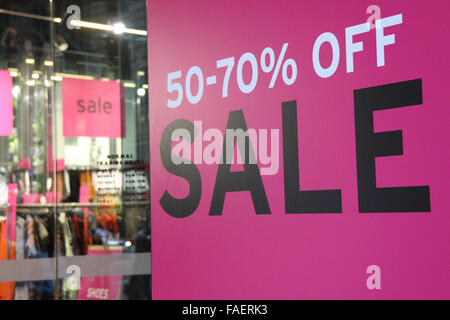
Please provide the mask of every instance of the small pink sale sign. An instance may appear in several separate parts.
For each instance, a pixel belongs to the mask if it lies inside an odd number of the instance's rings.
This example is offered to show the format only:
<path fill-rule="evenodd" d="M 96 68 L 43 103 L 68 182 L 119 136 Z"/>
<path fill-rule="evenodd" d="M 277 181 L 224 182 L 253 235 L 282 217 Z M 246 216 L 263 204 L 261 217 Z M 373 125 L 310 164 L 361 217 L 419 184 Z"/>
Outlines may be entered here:
<path fill-rule="evenodd" d="M 450 115 L 447 73 L 449 64 L 448 17 L 450 1 L 379 0 L 322 1 L 274 0 L 219 1 L 201 0 L 151 0 L 148 4 L 150 111 L 152 252 L 153 296 L 157 299 L 450 299 L 450 220 L 449 209 Z"/>
<path fill-rule="evenodd" d="M 8 136 L 12 135 L 13 123 L 13 97 L 12 93 L 13 83 L 12 77 L 11 77 L 9 72 L 4 70 L 0 70 L 0 94 L 1 98 L 0 105 L 0 136 Z"/>
<path fill-rule="evenodd" d="M 80 289 L 78 293 L 78 300 L 118 300 L 119 298 L 122 279 L 122 276 L 99 276 L 97 277 L 82 277 Z M 89 246 L 87 255 L 99 255 L 122 254 L 122 247 L 109 246 L 105 247 L 101 246 Z"/>
<path fill-rule="evenodd" d="M 17 205 L 18 189 L 18 185 L 16 184 L 8 184 L 8 201 L 10 221 L 10 239 L 15 241 L 16 237 L 16 223 Z"/>
<path fill-rule="evenodd" d="M 98 137 L 119 138 L 124 136 L 124 113 L 122 113 L 121 86 L 119 82 L 113 81 L 92 80 L 64 78 L 62 82 L 63 125 L 63 135 L 67 137 L 78 137 L 82 136 L 89 137 Z"/>

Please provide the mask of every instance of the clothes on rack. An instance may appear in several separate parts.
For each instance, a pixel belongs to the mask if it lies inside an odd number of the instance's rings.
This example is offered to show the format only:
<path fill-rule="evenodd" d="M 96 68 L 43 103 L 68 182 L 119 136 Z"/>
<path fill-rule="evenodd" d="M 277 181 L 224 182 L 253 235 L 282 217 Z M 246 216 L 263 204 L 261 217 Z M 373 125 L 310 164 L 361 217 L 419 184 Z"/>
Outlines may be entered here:
<path fill-rule="evenodd" d="M 7 234 L 7 223 L 0 220 L 0 260 L 20 260 L 69 256 L 86 255 L 90 245 L 100 245 L 105 246 L 113 242 L 117 243 L 122 235 L 127 234 L 127 238 L 141 246 L 148 239 L 139 232 L 146 220 L 145 217 L 148 210 L 142 207 L 134 209 L 131 215 L 126 221 L 133 221 L 131 230 L 119 223 L 120 217 L 119 211 L 123 189 L 118 192 L 109 192 L 107 178 L 112 178 L 109 187 L 119 190 L 120 186 L 128 178 L 122 178 L 122 171 L 117 171 L 111 177 L 104 173 L 98 174 L 94 171 L 83 168 L 83 170 L 66 170 L 51 174 L 45 191 L 59 194 L 61 202 L 80 202 L 80 186 L 88 186 L 89 196 L 81 202 L 99 202 L 100 206 L 86 207 L 68 207 L 62 212 L 58 212 L 56 221 L 51 207 L 47 209 L 51 212 L 45 213 L 28 208 L 23 208 L 17 211 L 14 228 L 16 234 L 14 242 Z M 52 280 L 40 281 L 8 282 L 0 283 L 0 299 L 30 300 L 55 299 L 73 300 L 77 299 L 78 291 L 70 288 L 64 279 L 56 281 Z M 1 196 L 6 196 L 6 202 L 8 193 L 1 190 L 3 176 L 7 187 L 8 183 L 17 183 L 19 189 L 17 203 L 23 203 L 24 195 L 30 195 L 35 187 L 31 187 L 30 181 L 36 178 L 26 170 L 18 170 L 4 173 L 0 169 L 0 206 L 2 200 Z M 126 182 L 128 188 L 143 191 L 148 191 L 148 182 L 140 178 L 143 176 L 134 171 Z M 36 203 L 33 199 L 28 203 Z"/>
<path fill-rule="evenodd" d="M 25 243 L 26 225 L 24 217 L 16 216 L 16 255 L 15 260 L 25 260 Z M 28 286 L 27 282 L 15 282 L 14 300 L 29 300 L 29 295 Z"/>
<path fill-rule="evenodd" d="M 50 232 L 51 224 L 48 223 L 52 220 L 28 214 L 26 217 L 25 251 L 25 259 L 31 259 L 48 258 L 53 256 L 51 252 L 52 247 L 52 243 L 50 240 Z M 31 300 L 51 300 L 54 298 L 53 293 L 54 288 L 53 281 L 49 280 L 44 281 L 31 281 L 27 283 L 29 298 Z"/>
<path fill-rule="evenodd" d="M 14 258 L 12 250 L 9 250 L 8 246 L 7 233 L 7 221 L 0 222 L 0 260 L 10 260 Z M 11 300 L 14 295 L 14 282 L 0 282 L 0 300 Z"/>
<path fill-rule="evenodd" d="M 92 201 L 96 199 L 96 193 L 94 185 L 92 181 L 92 175 L 90 170 L 85 170 L 87 171 L 82 171 L 80 174 L 80 186 L 89 186 L 89 200 Z"/>
<path fill-rule="evenodd" d="M 68 174 L 70 190 L 71 191 L 69 196 L 63 201 L 65 202 L 78 202 L 79 198 L 80 180 L 80 171 L 76 170 L 68 170 L 67 172 Z"/>
<path fill-rule="evenodd" d="M 73 231 L 70 225 L 69 219 L 67 217 L 66 213 L 63 212 L 59 214 L 58 220 L 62 236 L 61 242 L 62 242 L 64 246 L 65 256 L 69 257 L 70 256 L 74 256 L 74 252 L 76 251 L 73 235 Z M 78 291 L 77 289 L 72 289 L 67 285 L 66 281 L 62 281 L 62 300 L 76 300 Z"/>
<path fill-rule="evenodd" d="M 50 186 L 48 190 L 52 192 L 56 191 L 58 196 L 58 203 L 62 198 L 62 200 L 66 199 L 70 197 L 70 185 L 68 179 L 70 179 L 68 173 L 65 171 L 60 171 L 55 174 L 51 174 L 49 180 L 50 178 Z"/>

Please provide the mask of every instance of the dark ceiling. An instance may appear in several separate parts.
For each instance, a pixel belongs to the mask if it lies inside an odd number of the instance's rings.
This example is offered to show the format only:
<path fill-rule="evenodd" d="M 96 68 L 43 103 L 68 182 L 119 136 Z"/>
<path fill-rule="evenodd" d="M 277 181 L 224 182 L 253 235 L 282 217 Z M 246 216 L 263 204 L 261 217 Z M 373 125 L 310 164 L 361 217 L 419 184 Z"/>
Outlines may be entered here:
<path fill-rule="evenodd" d="M 146 0 L 54 0 L 54 16 L 62 18 L 62 23 L 55 25 L 55 35 L 59 41 L 66 41 L 69 46 L 67 50 L 62 52 L 55 48 L 56 61 L 55 66 L 57 72 L 74 73 L 99 77 L 119 78 L 133 80 L 136 70 L 146 70 L 147 60 L 147 37 L 125 34 L 118 36 L 111 32 L 89 29 L 69 30 L 66 25 L 68 15 L 66 11 L 70 5 L 76 5 L 81 8 L 81 20 L 99 23 L 110 24 L 121 22 L 130 28 L 146 30 Z M 5 14 L 0 14 L 0 68 L 17 67 L 18 62 L 22 60 L 25 49 L 25 42 L 31 43 L 34 57 L 38 60 L 43 58 L 44 47 L 52 44 L 50 22 L 41 20 Z M 51 13 L 48 0 L 1 0 L 0 9 L 35 14 L 49 17 Z"/>

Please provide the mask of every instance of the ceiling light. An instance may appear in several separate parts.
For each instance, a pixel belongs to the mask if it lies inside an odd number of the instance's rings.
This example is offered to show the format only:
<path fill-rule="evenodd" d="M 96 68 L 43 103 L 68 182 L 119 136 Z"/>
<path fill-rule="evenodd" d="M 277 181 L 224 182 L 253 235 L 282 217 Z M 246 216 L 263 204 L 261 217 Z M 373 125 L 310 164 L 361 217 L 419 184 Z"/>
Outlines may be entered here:
<path fill-rule="evenodd" d="M 147 91 L 143 88 L 139 88 L 137 91 L 138 96 L 142 97 L 145 96 L 146 92 Z"/>
<path fill-rule="evenodd" d="M 111 31 L 117 34 L 121 34 L 125 33 L 143 36 L 147 36 L 147 31 L 143 30 L 127 28 L 121 23 L 116 23 L 114 26 L 110 25 L 90 22 L 86 21 L 78 20 L 72 20 L 71 23 L 72 26 L 86 28 L 101 30 L 106 31 Z"/>
<path fill-rule="evenodd" d="M 35 80 L 28 80 L 27 82 L 26 80 L 26 85 L 29 86 L 34 86 L 36 84 Z"/>
<path fill-rule="evenodd" d="M 64 77 L 65 78 L 71 78 L 80 79 L 88 80 L 92 80 L 96 79 L 92 76 L 87 76 L 78 74 L 60 73 L 56 73 L 57 78 L 58 76 L 62 78 L 61 79 Z"/>
<path fill-rule="evenodd" d="M 136 84 L 131 82 L 124 82 L 123 85 L 124 87 L 131 88 L 135 88 L 136 86 Z"/>
<path fill-rule="evenodd" d="M 59 33 L 56 37 L 55 41 L 55 45 L 58 50 L 62 52 L 66 51 L 69 47 L 69 45 L 65 38 L 61 35 Z"/>
<path fill-rule="evenodd" d="M 39 74 L 35 73 L 33 73 L 32 76 L 32 78 L 36 80 L 39 79 Z"/>
<path fill-rule="evenodd" d="M 118 35 L 123 34 L 125 32 L 126 28 L 124 24 L 122 23 L 115 23 L 113 26 L 113 32 Z"/>
<path fill-rule="evenodd" d="M 72 26 L 76 26 L 81 27 L 95 29 L 107 31 L 113 31 L 113 27 L 109 25 L 102 24 L 89 22 L 85 21 L 77 20 L 72 20 L 71 23 Z"/>
<path fill-rule="evenodd" d="M 54 62 L 50 60 L 46 60 L 45 62 L 44 60 L 44 65 L 46 66 L 50 66 L 50 67 L 54 65 Z"/>
<path fill-rule="evenodd" d="M 11 71 L 10 74 L 11 77 L 17 77 L 18 76 L 18 72 L 14 71 Z"/>
<path fill-rule="evenodd" d="M 16 85 L 16 86 L 13 87 L 12 92 L 13 96 L 16 98 L 18 97 L 21 91 L 20 87 Z"/>
<path fill-rule="evenodd" d="M 28 64 L 34 64 L 35 63 L 35 59 L 31 58 L 27 58 L 26 60 L 25 58 L 25 63 Z"/>
<path fill-rule="evenodd" d="M 51 80 L 56 81 L 62 81 L 63 78 L 60 76 L 51 76 Z"/>
<path fill-rule="evenodd" d="M 143 36 L 147 36 L 147 31 L 143 30 L 133 29 L 126 28 L 124 32 L 127 33 L 137 35 Z"/>

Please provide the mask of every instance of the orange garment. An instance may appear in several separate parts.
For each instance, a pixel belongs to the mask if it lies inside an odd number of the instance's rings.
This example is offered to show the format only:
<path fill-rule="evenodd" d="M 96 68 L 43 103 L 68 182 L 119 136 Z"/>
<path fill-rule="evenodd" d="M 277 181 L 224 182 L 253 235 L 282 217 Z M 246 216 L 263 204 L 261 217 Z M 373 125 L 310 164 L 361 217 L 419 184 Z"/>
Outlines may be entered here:
<path fill-rule="evenodd" d="M 2 222 L 0 225 L 0 260 L 8 260 L 8 243 L 6 230 L 7 226 L 7 222 Z M 14 282 L 0 282 L 0 300 L 13 300 L 14 294 Z M 12 245 L 10 249 L 9 259 L 14 259 L 14 246 Z"/>
<path fill-rule="evenodd" d="M 54 180 L 54 175 L 51 175 L 51 186 L 50 191 L 53 192 L 54 192 L 56 188 L 57 195 L 57 199 L 62 199 L 64 195 L 64 185 L 63 172 L 57 172 L 56 175 L 56 183 Z M 58 200 L 55 201 L 58 202 Z"/>
<path fill-rule="evenodd" d="M 112 232 L 114 236 L 116 236 L 118 232 L 118 227 L 117 218 L 115 215 L 103 214 L 101 215 L 97 215 L 97 219 L 102 229 L 108 230 Z"/>
<path fill-rule="evenodd" d="M 80 250 L 82 254 L 86 254 L 88 246 L 93 244 L 93 240 L 91 235 L 89 231 L 88 214 L 86 211 L 88 211 L 87 207 L 84 211 L 83 217 L 79 217 L 75 215 L 72 216 L 72 221 L 74 226 L 75 236 L 76 239 L 82 239 L 82 243 L 78 242 L 80 246 Z M 81 225 L 82 223 L 83 230 L 79 230 L 79 223 L 82 222 Z"/>
<path fill-rule="evenodd" d="M 95 201 L 96 199 L 96 194 L 94 185 L 93 185 L 91 172 L 88 170 L 80 172 L 80 186 L 88 186 L 89 188 L 89 201 Z M 83 247 L 86 253 L 87 251 L 88 244 L 92 244 L 92 238 L 90 237 L 89 230 L 88 208 L 84 208 L 83 229 Z"/>
<path fill-rule="evenodd" d="M 96 200 L 96 193 L 94 185 L 92 180 L 92 176 L 90 171 L 88 170 L 84 171 L 83 170 L 80 174 L 80 186 L 89 186 L 89 201 Z"/>
<path fill-rule="evenodd" d="M 85 207 L 84 212 L 83 220 L 84 236 L 83 235 L 84 242 L 83 246 L 84 248 L 84 252 L 88 253 L 87 252 L 88 246 L 89 244 L 92 245 L 92 238 L 89 232 L 89 221 L 88 217 L 89 213 L 89 209 Z"/>
<path fill-rule="evenodd" d="M 116 203 L 114 197 L 111 195 L 105 195 L 102 199 L 102 204 L 100 207 L 99 214 L 97 214 L 97 220 L 101 227 L 112 232 L 114 237 L 118 234 L 119 231 L 117 217 Z"/>

